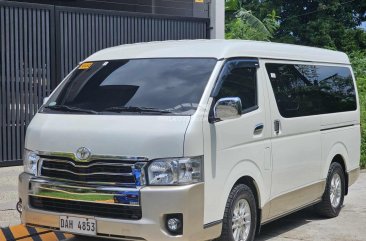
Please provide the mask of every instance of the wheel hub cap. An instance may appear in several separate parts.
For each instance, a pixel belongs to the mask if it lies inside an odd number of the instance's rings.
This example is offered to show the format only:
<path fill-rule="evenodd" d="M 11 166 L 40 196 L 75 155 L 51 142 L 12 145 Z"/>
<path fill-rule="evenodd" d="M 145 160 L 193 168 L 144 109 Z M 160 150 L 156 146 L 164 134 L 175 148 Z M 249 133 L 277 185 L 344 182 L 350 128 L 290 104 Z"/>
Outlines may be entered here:
<path fill-rule="evenodd" d="M 233 236 L 235 241 L 246 241 L 248 238 L 251 226 L 251 212 L 249 204 L 246 199 L 241 199 L 239 200 L 238 200 L 233 211 L 232 222 L 232 228 Z"/>
<path fill-rule="evenodd" d="M 330 188 L 330 200 L 333 208 L 337 208 L 340 205 L 342 192 L 342 186 L 341 179 L 338 173 L 335 173 L 332 178 Z"/>

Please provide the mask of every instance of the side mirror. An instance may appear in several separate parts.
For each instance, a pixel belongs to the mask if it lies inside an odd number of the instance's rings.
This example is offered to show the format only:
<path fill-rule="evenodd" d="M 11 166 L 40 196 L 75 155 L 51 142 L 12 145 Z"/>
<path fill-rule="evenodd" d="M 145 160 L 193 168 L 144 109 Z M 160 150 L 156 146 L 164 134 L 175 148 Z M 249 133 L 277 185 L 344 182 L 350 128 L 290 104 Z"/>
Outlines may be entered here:
<path fill-rule="evenodd" d="M 218 121 L 233 119 L 238 118 L 241 116 L 242 112 L 242 106 L 241 99 L 238 97 L 229 97 L 225 98 L 222 98 L 217 101 L 214 107 L 214 118 L 217 122 Z"/>
<path fill-rule="evenodd" d="M 47 103 L 49 99 L 49 97 L 45 97 L 43 100 L 43 105 Z"/>

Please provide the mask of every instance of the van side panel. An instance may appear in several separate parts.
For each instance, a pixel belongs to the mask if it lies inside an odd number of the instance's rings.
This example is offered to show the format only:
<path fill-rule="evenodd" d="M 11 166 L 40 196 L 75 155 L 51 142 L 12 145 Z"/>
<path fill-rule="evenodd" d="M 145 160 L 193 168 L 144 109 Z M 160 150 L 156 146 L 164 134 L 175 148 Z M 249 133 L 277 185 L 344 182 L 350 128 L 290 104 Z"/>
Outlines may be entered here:
<path fill-rule="evenodd" d="M 276 60 L 265 60 L 269 87 L 269 97 L 271 104 L 272 122 L 280 121 L 279 130 L 272 135 L 272 153 L 273 163 L 270 218 L 280 215 L 320 199 L 325 187 L 325 182 L 331 162 L 336 155 L 340 155 L 343 159 L 348 172 L 358 168 L 360 156 L 360 139 L 359 110 L 355 104 L 356 96 L 352 71 L 348 65 L 296 61 Z M 301 199 L 294 198 L 294 194 Z"/>
<path fill-rule="evenodd" d="M 263 80 L 262 67 L 257 70 L 258 100 L 258 104 L 259 108 L 251 112 L 247 113 L 236 119 L 222 121 L 211 124 L 208 121 L 210 108 L 213 103 L 213 98 L 209 98 L 205 115 L 203 119 L 204 150 L 205 164 L 205 205 L 204 220 L 205 224 L 222 221 L 226 204 L 229 194 L 237 181 L 241 178 L 245 176 L 249 177 L 253 179 L 257 188 L 259 199 L 259 208 L 263 208 L 269 199 L 271 184 L 271 173 L 270 140 L 271 126 L 267 119 L 267 99 L 266 86 Z M 258 135 L 254 134 L 255 127 L 259 124 L 264 124 L 263 134 Z"/>
<path fill-rule="evenodd" d="M 283 79 L 278 69 L 268 69 L 267 64 L 286 64 L 290 65 L 295 64 L 306 64 L 308 63 L 282 60 L 262 60 L 261 65 L 266 67 L 266 78 L 264 79 L 268 85 L 268 97 L 270 101 L 271 117 L 271 124 L 273 129 L 275 122 L 279 121 L 279 129 L 277 133 L 274 129 L 271 137 L 272 147 L 272 182 L 270 212 L 269 219 L 273 218 L 314 201 L 321 197 L 323 191 L 318 187 L 322 187 L 320 175 L 322 163 L 321 156 L 321 137 L 319 132 L 320 126 L 320 117 L 312 115 L 287 118 L 282 116 L 276 99 L 270 77 L 276 84 L 280 84 Z M 312 191 L 310 196 L 308 190 Z M 289 109 L 296 108 L 291 106 Z"/>
<path fill-rule="evenodd" d="M 324 165 L 322 168 L 322 178 L 326 178 L 329 170 L 330 164 L 336 155 L 341 155 L 346 167 L 345 171 L 349 172 L 355 169 L 359 168 L 360 152 L 360 125 L 352 126 L 324 131 L 322 133 L 322 151 L 323 149 L 322 158 L 324 161 Z"/>
<path fill-rule="evenodd" d="M 251 140 L 242 140 L 239 135 L 248 136 L 250 131 L 250 138 L 257 121 L 258 111 L 249 113 L 250 117 L 244 116 L 236 120 L 232 120 L 216 123 L 216 126 L 210 125 L 205 125 L 204 133 L 205 137 L 204 143 L 205 147 L 205 218 L 204 217 L 205 224 L 223 219 L 224 211 L 228 196 L 235 183 L 243 176 L 251 177 L 255 181 L 260 197 L 260 207 L 264 206 L 265 202 L 268 202 L 270 190 L 270 170 L 265 170 L 266 157 L 265 152 L 265 145 L 269 145 L 269 139 L 265 142 L 262 140 L 255 141 Z M 244 121 L 243 125 L 235 122 L 240 121 Z M 243 126 L 243 130 L 238 127 Z M 231 141 L 227 142 L 230 137 Z M 236 144 L 233 140 L 237 140 Z M 248 127 L 246 131 L 246 124 Z"/>
<path fill-rule="evenodd" d="M 335 156 L 338 154 L 342 156 L 346 168 L 345 172 L 349 172 L 353 171 L 359 167 L 361 147 L 360 148 L 361 138 L 360 115 L 360 107 L 359 96 L 357 90 L 357 86 L 351 66 L 345 65 L 349 69 L 352 74 L 353 84 L 356 91 L 357 103 L 357 110 L 354 111 L 337 113 L 322 115 L 321 118 L 322 146 L 322 159 L 326 162 L 322 169 L 322 177 L 326 179 L 330 164 Z"/>

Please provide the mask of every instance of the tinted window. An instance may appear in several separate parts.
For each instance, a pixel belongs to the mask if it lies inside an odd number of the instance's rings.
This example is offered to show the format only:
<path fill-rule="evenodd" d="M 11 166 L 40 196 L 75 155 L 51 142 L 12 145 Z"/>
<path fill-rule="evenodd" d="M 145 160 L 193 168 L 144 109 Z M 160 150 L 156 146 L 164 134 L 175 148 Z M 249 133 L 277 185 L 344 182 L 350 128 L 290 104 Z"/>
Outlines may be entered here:
<path fill-rule="evenodd" d="M 189 115 L 195 111 L 201 98 L 202 94 L 214 67 L 217 61 L 213 59 L 137 59 L 135 60 L 119 60 L 103 62 L 94 62 L 91 66 L 84 69 L 77 69 L 72 75 L 62 89 L 60 93 L 53 96 L 47 105 L 61 105 L 74 108 L 80 108 L 108 114 L 108 110 L 119 110 L 118 107 L 138 107 L 162 110 L 176 114 Z M 53 109 L 47 108 L 43 111 L 56 111 Z M 130 112 L 125 109 L 120 112 Z"/>
<path fill-rule="evenodd" d="M 302 65 L 280 64 L 266 64 L 267 71 L 270 79 L 280 113 L 284 117 L 295 117 L 330 113 L 350 111 L 357 109 L 356 95 L 352 75 L 350 69 L 345 67 L 322 66 L 316 65 Z"/>
<path fill-rule="evenodd" d="M 221 75 L 221 87 L 216 97 L 217 100 L 221 98 L 230 97 L 239 97 L 241 100 L 243 108 L 243 111 L 247 111 L 253 108 L 257 108 L 257 82 L 256 75 L 257 67 L 248 67 L 246 62 L 234 61 L 229 61 L 225 66 Z"/>

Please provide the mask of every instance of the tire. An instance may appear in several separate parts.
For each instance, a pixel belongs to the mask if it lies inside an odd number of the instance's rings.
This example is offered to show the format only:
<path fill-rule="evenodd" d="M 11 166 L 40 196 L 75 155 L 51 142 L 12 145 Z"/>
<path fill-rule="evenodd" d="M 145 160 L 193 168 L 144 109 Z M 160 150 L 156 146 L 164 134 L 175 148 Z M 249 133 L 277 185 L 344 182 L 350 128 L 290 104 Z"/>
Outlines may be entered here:
<path fill-rule="evenodd" d="M 345 178 L 344 171 L 342 167 L 339 163 L 332 163 L 329 170 L 328 175 L 326 182 L 326 188 L 322 198 L 321 202 L 315 206 L 316 211 L 322 216 L 326 218 L 333 218 L 338 216 L 340 212 L 343 205 L 345 192 Z M 339 183 L 340 187 L 336 185 Z"/>
<path fill-rule="evenodd" d="M 251 189 L 247 186 L 243 184 L 239 184 L 233 188 L 229 196 L 226 206 L 223 221 L 222 232 L 220 237 L 215 241 L 253 241 L 255 237 L 257 222 L 257 206 L 255 198 Z M 233 231 L 233 225 L 234 213 L 235 211 L 237 216 L 239 214 L 238 209 L 245 213 L 241 214 L 241 218 L 237 219 L 236 225 L 243 225 L 242 228 L 238 228 Z M 241 229 L 244 237 L 241 240 L 239 237 L 235 238 L 234 235 L 239 235 Z M 251 225 L 248 227 L 249 223 Z M 250 213 L 247 211 L 250 210 Z"/>

